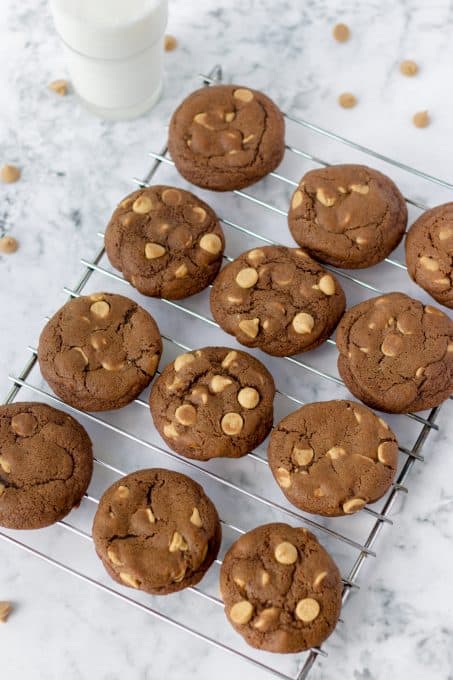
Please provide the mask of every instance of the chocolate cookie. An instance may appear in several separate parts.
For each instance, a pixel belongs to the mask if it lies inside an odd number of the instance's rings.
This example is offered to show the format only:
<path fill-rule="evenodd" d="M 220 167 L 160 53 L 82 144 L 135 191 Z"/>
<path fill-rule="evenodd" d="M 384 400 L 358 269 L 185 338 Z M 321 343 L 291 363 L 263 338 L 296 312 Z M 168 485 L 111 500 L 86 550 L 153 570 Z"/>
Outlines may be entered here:
<path fill-rule="evenodd" d="M 403 197 L 397 187 L 389 178 L 377 171 L 365 166 L 352 164 L 335 166 L 309 171 L 302 179 L 292 198 L 288 218 L 289 227 L 296 242 L 305 248 L 313 257 L 337 267 L 352 268 L 362 268 L 372 266 L 385 259 L 400 242 L 404 234 L 407 222 L 407 208 Z"/>
<path fill-rule="evenodd" d="M 441 404 L 453 392 L 453 322 L 440 310 L 431 306 L 425 306 L 420 302 L 402 293 L 391 293 L 359 303 L 347 311 L 337 329 L 336 341 L 339 351 L 338 366 L 341 376 L 352 393 L 368 405 L 383 411 L 397 413 L 424 410 Z"/>
<path fill-rule="evenodd" d="M 299 652 L 321 644 L 332 633 L 338 619 L 341 606 L 342 584 L 337 566 L 312 533 L 302 528 L 294 528 L 282 523 L 263 525 L 240 537 L 226 553 L 221 569 L 220 586 L 227 617 L 234 628 L 251 646 L 266 651 L 284 653 Z"/>
<path fill-rule="evenodd" d="M 123 272 L 125 278 L 144 295 L 174 299 L 184 298 L 199 292 L 208 286 L 215 277 L 221 265 L 224 247 L 224 236 L 216 215 L 209 206 L 188 191 L 167 186 L 153 186 L 133 193 L 123 200 L 113 214 L 105 234 L 105 245 L 107 254 L 113 266 Z"/>
<path fill-rule="evenodd" d="M 276 246 L 268 246 L 246 252 L 225 267 L 218 276 L 212 288 L 210 301 L 213 316 L 226 332 L 235 336 L 239 343 L 252 347 L 258 347 L 269 354 L 277 356 L 292 355 L 313 349 L 325 341 L 334 330 L 344 310 L 345 304 L 344 292 L 335 277 L 325 271 L 321 265 L 312 259 L 302 250 Z"/>
<path fill-rule="evenodd" d="M 239 189 L 253 184 L 276 168 L 282 160 L 285 148 L 283 115 L 274 103 L 264 94 L 255 90 L 233 85 L 208 86 L 194 92 L 182 102 L 173 115 L 170 124 L 168 147 L 177 168 L 181 175 L 194 184 L 204 188 L 219 191 Z"/>
<path fill-rule="evenodd" d="M 245 455 L 262 442 L 270 431 L 273 421 L 273 403 L 275 388 L 272 376 L 261 362 L 245 352 L 221 347 L 208 347 L 178 356 L 174 362 L 168 365 L 153 385 L 150 398 L 150 407 L 155 426 L 168 445 L 177 452 L 189 458 L 204 460 L 222 456 L 235 458 Z"/>
<path fill-rule="evenodd" d="M 398 456 L 398 444 L 395 436 L 386 423 L 367 408 L 354 402 L 338 400 L 308 404 L 281 420 L 272 433 L 268 449 L 268 460 L 275 478 L 288 500 L 302 510 L 319 515 L 336 516 L 355 513 L 369 503 L 375 502 L 385 494 L 392 482 L 396 472 Z"/>
<path fill-rule="evenodd" d="M 421 215 L 408 231 L 405 244 L 408 272 L 414 281 L 440 303 L 453 309 L 453 201 L 430 210 Z"/>
<path fill-rule="evenodd" d="M 93 537 L 97 553 L 110 576 L 118 583 L 153 594 L 162 595 L 178 591 L 199 582 L 217 556 L 221 540 L 221 529 L 216 509 L 200 485 L 187 476 L 176 472 L 155 468 L 132 473 L 120 479 L 103 494 L 93 522 Z"/>
<path fill-rule="evenodd" d="M 149 383 L 156 372 L 162 350 L 161 338 L 157 325 L 149 314 L 130 299 L 120 295 L 105 293 L 98 293 L 73 299 L 67 303 L 51 318 L 42 331 L 39 342 L 38 357 L 42 374 L 57 395 L 67 403 L 80 409 L 90 411 L 100 411 L 119 408 L 134 400 Z"/>
<path fill-rule="evenodd" d="M 74 418 L 45 404 L 33 402 L 19 402 L 0 407 L 0 525 L 12 529 L 37 529 L 53 524 L 68 514 L 74 507 L 78 506 L 90 482 L 93 465 L 92 445 L 87 432 Z"/>

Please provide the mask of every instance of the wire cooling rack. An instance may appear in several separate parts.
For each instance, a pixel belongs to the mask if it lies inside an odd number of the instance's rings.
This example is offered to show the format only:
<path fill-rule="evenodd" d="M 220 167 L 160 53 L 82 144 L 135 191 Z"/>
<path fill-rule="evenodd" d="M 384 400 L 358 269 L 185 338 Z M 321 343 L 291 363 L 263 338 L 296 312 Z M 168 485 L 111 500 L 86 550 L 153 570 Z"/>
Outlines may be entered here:
<path fill-rule="evenodd" d="M 326 650 L 316 647 L 301 655 L 274 655 L 249 648 L 226 622 L 218 594 L 218 571 L 222 556 L 237 536 L 261 523 L 278 520 L 305 526 L 314 532 L 339 564 L 343 577 L 343 607 L 353 591 L 359 589 L 358 577 L 365 564 L 376 557 L 374 545 L 384 526 L 393 524 L 390 514 L 399 496 L 407 492 L 406 482 L 415 461 L 423 461 L 422 448 L 431 430 L 438 429 L 436 422 L 439 407 L 427 413 L 387 417 L 400 442 L 400 463 L 395 483 L 381 501 L 348 518 L 319 518 L 301 513 L 288 504 L 270 475 L 263 445 L 239 461 L 217 460 L 204 463 L 184 459 L 166 448 L 150 421 L 146 394 L 121 411 L 93 415 L 70 408 L 49 391 L 39 374 L 35 347 L 30 347 L 31 357 L 18 376 L 10 376 L 13 385 L 4 403 L 33 399 L 47 402 L 76 415 L 89 431 L 96 455 L 93 481 L 79 509 L 53 527 L 33 532 L 0 531 L 1 539 L 122 600 L 166 624 L 176 627 L 225 653 L 232 654 L 283 680 L 304 680 L 318 658 L 327 656 Z M 100 495 L 109 483 L 135 469 L 162 465 L 188 473 L 203 484 L 222 516 L 223 538 L 220 556 L 201 584 L 166 598 L 154 598 L 117 585 L 107 578 L 92 550 L 90 528 Z M 287 139 L 304 137 L 304 150 L 298 144 L 287 144 L 285 158 L 278 171 L 248 190 L 209 196 L 208 201 L 216 210 L 225 228 L 229 253 L 227 262 L 246 249 L 260 244 L 291 243 L 286 225 L 286 210 L 268 199 L 281 194 L 283 207 L 307 166 L 328 166 L 325 156 L 336 156 L 334 162 L 367 162 L 399 174 L 398 183 L 404 189 L 409 185 L 412 196 L 406 198 L 410 214 L 426 209 L 426 196 L 432 197 L 434 189 L 452 190 L 451 184 L 393 160 L 287 113 Z M 81 260 L 85 270 L 76 287 L 64 290 L 71 298 L 101 289 L 126 293 L 150 309 L 161 327 L 164 343 L 163 366 L 181 352 L 209 344 L 236 346 L 236 341 L 222 333 L 209 315 L 208 292 L 180 302 L 144 299 L 110 266 L 103 247 L 92 260 Z M 301 357 L 273 358 L 252 350 L 271 369 L 277 381 L 276 421 L 305 402 L 300 394 L 308 394 L 310 400 L 349 396 L 336 370 L 336 352 L 333 338 L 322 347 Z M 342 280 L 350 306 L 368 295 L 399 289 L 423 297 L 408 279 L 400 249 L 379 266 L 362 271 L 359 279 L 355 273 L 331 268 Z M 143 187 L 154 181 L 182 184 L 164 147 L 160 153 L 150 153 L 154 160 L 146 178 L 134 182 Z M 216 66 L 208 76 L 201 76 L 205 86 L 222 80 L 221 66 Z M 393 286 L 383 291 L 380 285 L 391 282 Z"/>

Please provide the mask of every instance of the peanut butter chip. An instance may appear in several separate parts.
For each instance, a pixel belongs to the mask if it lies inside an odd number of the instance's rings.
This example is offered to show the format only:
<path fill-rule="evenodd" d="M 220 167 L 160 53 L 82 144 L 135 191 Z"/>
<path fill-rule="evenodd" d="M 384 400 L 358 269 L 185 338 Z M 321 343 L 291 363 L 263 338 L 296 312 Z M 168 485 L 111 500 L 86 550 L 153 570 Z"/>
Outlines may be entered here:
<path fill-rule="evenodd" d="M 335 284 L 334 280 L 331 275 L 326 274 L 321 277 L 318 284 L 319 288 L 325 295 L 330 296 L 334 295 L 335 291 Z"/>
<path fill-rule="evenodd" d="M 316 198 L 320 203 L 326 207 L 331 207 L 335 204 L 336 200 L 336 198 L 332 196 L 327 195 L 324 189 L 320 188 L 316 191 Z"/>
<path fill-rule="evenodd" d="M 127 585 L 136 589 L 138 589 L 140 585 L 140 583 L 138 579 L 129 573 L 127 572 L 120 572 L 119 576 L 123 583 Z"/>
<path fill-rule="evenodd" d="M 404 75 L 409 77 L 413 76 L 417 74 L 419 70 L 419 68 L 416 62 L 412 60 L 405 60 L 400 63 L 400 72 Z"/>
<path fill-rule="evenodd" d="M 258 279 L 258 272 L 253 268 L 250 267 L 240 270 L 235 279 L 237 284 L 242 288 L 246 289 L 252 287 L 257 283 Z"/>
<path fill-rule="evenodd" d="M 190 522 L 197 527 L 200 528 L 202 527 L 202 522 L 199 511 L 197 507 L 194 507 L 193 510 L 192 514 L 190 518 Z"/>
<path fill-rule="evenodd" d="M 315 577 L 313 581 L 313 587 L 316 589 L 320 587 L 323 583 L 328 575 L 327 571 L 323 571 L 318 573 Z"/>
<path fill-rule="evenodd" d="M 234 577 L 233 580 L 236 585 L 238 585 L 239 588 L 244 588 L 246 584 L 246 582 L 242 579 L 239 577 Z"/>
<path fill-rule="evenodd" d="M 163 431 L 165 436 L 170 439 L 175 439 L 179 437 L 179 434 L 175 427 L 173 423 L 168 423 L 164 425 Z"/>
<path fill-rule="evenodd" d="M 345 42 L 349 40 L 350 36 L 350 29 L 346 24 L 342 23 L 337 23 L 333 28 L 332 32 L 334 39 L 338 42 Z"/>
<path fill-rule="evenodd" d="M 265 258 L 265 253 L 260 249 L 252 249 L 247 255 L 247 260 L 252 263 L 252 264 L 257 265 L 262 262 Z"/>
<path fill-rule="evenodd" d="M 238 355 L 237 352 L 233 350 L 233 351 L 228 352 L 228 353 L 223 360 L 221 364 L 223 368 L 227 368 L 236 360 Z"/>
<path fill-rule="evenodd" d="M 387 465 L 392 465 L 394 461 L 394 457 L 395 447 L 393 443 L 389 442 L 384 442 L 378 445 L 377 454 L 378 459 L 382 464 Z"/>
<path fill-rule="evenodd" d="M 201 224 L 205 221 L 207 213 L 206 212 L 202 207 L 198 206 L 194 206 L 193 208 L 192 206 L 192 212 L 193 220 L 199 224 Z"/>
<path fill-rule="evenodd" d="M 171 541 L 169 545 L 169 552 L 184 551 L 188 550 L 188 544 L 179 532 L 175 531 L 173 534 Z"/>
<path fill-rule="evenodd" d="M 155 243 L 146 243 L 145 248 L 145 257 L 148 259 L 155 259 L 160 257 L 165 254 L 166 250 L 162 245 Z"/>
<path fill-rule="evenodd" d="M 138 214 L 146 214 L 150 212 L 153 208 L 153 204 L 149 196 L 141 195 L 134 202 L 132 206 L 133 211 Z"/>
<path fill-rule="evenodd" d="M 234 604 L 231 608 L 229 613 L 231 620 L 235 623 L 239 625 L 243 625 L 247 623 L 251 620 L 253 614 L 254 608 L 252 604 L 247 600 L 243 600 Z"/>
<path fill-rule="evenodd" d="M 243 419 L 240 414 L 231 412 L 224 415 L 221 421 L 221 427 L 224 433 L 230 436 L 238 435 L 242 431 L 243 425 Z"/>
<path fill-rule="evenodd" d="M 235 119 L 235 112 L 227 112 L 224 117 L 226 122 L 230 123 L 231 122 Z"/>
<path fill-rule="evenodd" d="M 286 468 L 280 467 L 278 467 L 276 473 L 276 477 L 277 481 L 282 488 L 289 488 L 291 485 L 291 477 L 290 473 Z"/>
<path fill-rule="evenodd" d="M 237 397 L 239 403 L 243 408 L 250 409 L 254 409 L 258 404 L 260 400 L 260 396 L 258 392 L 255 388 L 249 387 L 245 387 L 240 390 Z"/>
<path fill-rule="evenodd" d="M 115 550 L 111 545 L 107 550 L 107 555 L 110 561 L 117 566 L 120 566 L 122 563 L 117 554 Z"/>
<path fill-rule="evenodd" d="M 271 607 L 269 608 L 263 609 L 257 618 L 253 623 L 253 627 L 261 631 L 265 632 L 270 629 L 272 625 L 276 622 L 279 616 L 279 609 L 275 607 Z"/>
<path fill-rule="evenodd" d="M 184 426 L 189 426 L 194 425 L 197 421 L 197 413 L 195 408 L 191 405 L 182 405 L 176 409 L 175 413 L 175 417 L 178 422 Z"/>
<path fill-rule="evenodd" d="M 345 514 L 351 514 L 356 512 L 362 509 L 366 504 L 366 500 L 359 498 L 353 498 L 343 503 L 343 510 Z"/>
<path fill-rule="evenodd" d="M 453 227 L 445 226 L 447 227 L 443 227 L 440 229 L 438 234 L 439 240 L 443 241 L 448 239 L 452 237 L 453 235 Z"/>
<path fill-rule="evenodd" d="M 353 192 L 365 195 L 369 193 L 369 187 L 368 185 L 360 184 L 351 184 L 349 189 Z"/>
<path fill-rule="evenodd" d="M 300 190 L 296 190 L 293 195 L 291 203 L 291 208 L 296 209 L 302 204 L 303 200 L 303 195 L 301 191 Z"/>
<path fill-rule="evenodd" d="M 27 413 L 19 413 L 14 416 L 11 420 L 11 428 L 18 436 L 25 437 L 31 436 L 35 432 L 38 422 L 34 415 Z"/>
<path fill-rule="evenodd" d="M 175 37 L 171 35 L 165 35 L 164 40 L 164 50 L 168 52 L 174 50 L 177 46 L 177 41 Z"/>
<path fill-rule="evenodd" d="M 88 365 L 89 361 L 88 358 L 82 348 L 78 347 L 75 347 L 71 349 L 75 352 L 77 352 L 82 359 L 83 363 L 85 366 Z"/>
<path fill-rule="evenodd" d="M 11 471 L 11 466 L 7 460 L 1 456 L 0 457 L 0 467 L 5 473 L 9 474 Z"/>
<path fill-rule="evenodd" d="M 101 365 L 105 370 L 113 372 L 114 371 L 119 371 L 124 368 L 124 362 L 120 361 L 115 362 L 110 360 L 101 360 Z"/>
<path fill-rule="evenodd" d="M 311 598 L 306 598 L 299 601 L 296 607 L 295 613 L 298 618 L 305 623 L 309 623 L 316 619 L 320 612 L 320 605 L 315 599 Z"/>
<path fill-rule="evenodd" d="M 436 259 L 426 256 L 421 256 L 418 261 L 421 266 L 425 269 L 432 272 L 440 270 L 439 269 L 439 263 Z"/>
<path fill-rule="evenodd" d="M 268 572 L 264 570 L 263 570 L 261 574 L 261 582 L 262 586 L 267 586 L 270 581 L 270 577 Z"/>
<path fill-rule="evenodd" d="M 428 305 L 427 304 L 424 308 L 425 313 L 430 314 L 442 317 L 446 315 L 440 310 L 432 306 Z"/>
<path fill-rule="evenodd" d="M 246 335 L 251 338 L 256 338 L 258 334 L 259 330 L 259 321 L 258 317 L 253 319 L 248 319 L 240 321 L 238 325 L 241 331 Z"/>
<path fill-rule="evenodd" d="M 312 460 L 314 456 L 314 452 L 312 448 L 299 448 L 295 446 L 292 451 L 292 456 L 295 461 L 297 465 L 302 466 L 308 465 Z"/>
<path fill-rule="evenodd" d="M 233 92 L 233 96 L 240 101 L 245 102 L 243 103 L 248 103 L 252 101 L 254 97 L 253 92 L 247 89 L 241 88 L 239 88 Z"/>
<path fill-rule="evenodd" d="M 109 314 L 110 310 L 110 306 L 109 303 L 103 300 L 99 300 L 95 302 L 90 306 L 90 312 L 95 316 L 102 319 L 106 318 Z"/>
<path fill-rule="evenodd" d="M 176 372 L 178 372 L 196 360 L 192 353 L 186 353 L 181 355 L 180 355 L 175 359 L 174 364 L 174 368 Z"/>
<path fill-rule="evenodd" d="M 210 233 L 202 236 L 199 243 L 201 249 L 214 255 L 219 254 L 222 248 L 222 242 L 220 238 L 217 234 Z"/>
<path fill-rule="evenodd" d="M 296 547 L 290 542 L 285 541 L 278 544 L 275 549 L 274 552 L 275 559 L 281 564 L 290 565 L 296 562 L 298 557 L 298 553 Z"/>
<path fill-rule="evenodd" d="M 309 314 L 304 312 L 300 312 L 294 316 L 292 323 L 293 328 L 297 334 L 308 334 L 312 332 L 314 325 L 314 321 L 313 317 Z"/>
<path fill-rule="evenodd" d="M 9 616 L 12 611 L 12 607 L 10 603 L 5 601 L 0 601 L 0 622 L 4 624 L 7 620 Z"/>
<path fill-rule="evenodd" d="M 155 523 L 155 518 L 154 514 L 150 508 L 146 508 L 145 513 L 149 522 L 151 523 Z"/>
<path fill-rule="evenodd" d="M 428 126 L 430 122 L 430 118 L 428 112 L 429 111 L 422 111 L 415 113 L 412 120 L 413 120 L 413 124 L 418 128 L 424 128 Z"/>
<path fill-rule="evenodd" d="M 48 86 L 49 89 L 60 96 L 66 96 L 69 88 L 69 84 L 67 80 L 63 79 L 58 79 L 51 82 Z"/>
<path fill-rule="evenodd" d="M 343 447 L 339 446 L 334 446 L 326 452 L 326 455 L 330 457 L 330 458 L 334 460 L 342 457 L 346 455 L 346 451 Z"/>
<path fill-rule="evenodd" d="M 224 376 L 220 375 L 215 375 L 211 380 L 209 385 L 212 392 L 216 394 L 223 392 L 225 388 L 232 384 L 232 380 Z"/>
<path fill-rule="evenodd" d="M 19 245 L 17 240 L 13 236 L 7 235 L 0 238 L 0 254 L 12 254 L 18 250 Z"/>
<path fill-rule="evenodd" d="M 182 198 L 181 193 L 176 189 L 171 188 L 165 189 L 162 193 L 162 201 L 167 205 L 172 207 L 176 206 L 180 203 Z"/>
<path fill-rule="evenodd" d="M 352 93 L 346 92 L 341 94 L 340 94 L 338 98 L 338 103 L 339 103 L 341 107 L 348 109 L 355 107 L 357 103 L 357 99 Z"/>
<path fill-rule="evenodd" d="M 387 334 L 384 339 L 381 345 L 381 350 L 384 355 L 389 357 L 393 357 L 398 355 L 402 350 L 403 346 L 403 342 L 402 338 L 398 335 L 391 333 Z"/>
<path fill-rule="evenodd" d="M 1 497 L 6 489 L 6 486 L 2 483 L 0 483 L 0 497 Z"/>
<path fill-rule="evenodd" d="M 21 173 L 20 169 L 13 165 L 9 164 L 5 164 L 1 169 L 0 174 L 1 180 L 6 183 L 12 183 L 16 182 L 20 179 Z"/>
<path fill-rule="evenodd" d="M 130 493 L 129 488 L 123 485 L 121 485 L 117 488 L 116 492 L 116 496 L 121 499 L 125 499 L 128 498 Z"/>

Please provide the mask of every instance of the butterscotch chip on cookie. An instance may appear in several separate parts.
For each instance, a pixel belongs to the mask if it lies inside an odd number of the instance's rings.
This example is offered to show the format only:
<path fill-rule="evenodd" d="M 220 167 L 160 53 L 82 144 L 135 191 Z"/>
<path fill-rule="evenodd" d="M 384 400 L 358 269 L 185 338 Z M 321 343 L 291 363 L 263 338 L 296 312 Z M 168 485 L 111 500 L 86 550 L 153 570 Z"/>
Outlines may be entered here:
<path fill-rule="evenodd" d="M 112 215 L 105 234 L 105 245 L 107 254 L 113 266 L 123 272 L 124 277 L 144 295 L 174 299 L 184 298 L 199 292 L 209 285 L 215 277 L 221 265 L 225 241 L 217 216 L 206 203 L 189 192 L 171 186 L 153 186 L 135 192 L 123 199 Z"/>
<path fill-rule="evenodd" d="M 73 299 L 64 305 L 48 322 L 41 333 L 38 350 L 38 358 L 42 374 L 57 395 L 67 403 L 79 409 L 90 411 L 100 411 L 119 408 L 133 401 L 150 382 L 156 372 L 162 351 L 162 344 L 158 327 L 149 313 L 127 297 L 108 293 L 97 293 Z"/>
<path fill-rule="evenodd" d="M 221 530 L 218 515 L 215 507 L 200 485 L 185 475 L 163 469 L 155 468 L 132 473 L 120 479 L 103 493 L 93 524 L 93 535 L 96 551 L 109 575 L 120 584 L 156 595 L 163 595 L 175 592 L 196 584 L 200 581 L 217 556 L 221 540 Z"/>
<path fill-rule="evenodd" d="M 387 412 L 400 413 L 428 409 L 439 405 L 453 393 L 453 321 L 439 309 L 422 303 L 402 293 L 391 293 L 364 301 L 348 310 L 337 328 L 336 340 L 339 351 L 338 367 L 345 384 L 354 395 L 370 406 Z"/>
<path fill-rule="evenodd" d="M 293 195 L 288 215 L 289 228 L 296 242 L 306 249 L 314 258 L 338 267 L 351 268 L 362 268 L 374 265 L 386 258 L 402 239 L 407 223 L 407 208 L 403 197 L 394 183 L 382 173 L 365 166 L 351 164 L 334 166 L 310 171 L 305 174 Z"/>
<path fill-rule="evenodd" d="M 321 644 L 333 632 L 340 613 L 342 586 L 338 568 L 330 556 L 318 542 L 314 535 L 302 528 L 294 528 L 282 523 L 274 523 L 261 526 L 243 535 L 234 543 L 225 556 L 220 572 L 220 587 L 227 618 L 238 633 L 253 647 L 270 652 L 285 653 L 299 652 Z"/>
<path fill-rule="evenodd" d="M 453 203 L 448 203 L 436 207 L 423 213 L 410 228 L 406 238 L 405 247 L 408 272 L 413 280 L 441 304 L 453 309 Z"/>
<path fill-rule="evenodd" d="M 278 166 L 283 157 L 285 148 L 283 115 L 274 103 L 262 92 L 235 85 L 208 86 L 194 92 L 182 102 L 173 115 L 170 124 L 168 146 L 178 171 L 188 180 L 197 186 L 218 191 L 240 189 L 256 182 Z"/>
<path fill-rule="evenodd" d="M 93 459 L 91 441 L 84 428 L 71 416 L 45 404 L 33 402 L 19 402 L 0 407 L 0 525 L 12 529 L 37 529 L 50 525 L 66 516 L 74 507 L 78 506 L 89 484 L 92 475 Z"/>
<path fill-rule="evenodd" d="M 291 503 L 304 511 L 327 516 L 338 516 L 357 512 L 368 503 L 376 501 L 384 495 L 390 486 L 396 473 L 398 450 L 396 437 L 384 421 L 364 406 L 350 401 L 338 400 L 308 404 L 281 420 L 272 433 L 268 450 L 268 458 L 271 469 L 282 491 Z"/>
<path fill-rule="evenodd" d="M 246 252 L 225 267 L 218 276 L 213 286 L 210 299 L 213 316 L 225 331 L 235 336 L 238 341 L 246 346 L 257 347 L 274 356 L 292 355 L 313 349 L 326 340 L 335 328 L 344 310 L 345 302 L 344 293 L 336 278 L 310 257 L 302 250 L 276 246 L 267 246 Z"/>
<path fill-rule="evenodd" d="M 262 363 L 247 353 L 222 347 L 207 347 L 177 357 L 175 361 L 166 367 L 153 386 L 150 398 L 150 407 L 155 426 L 169 446 L 182 455 L 199 460 L 206 460 L 217 457 L 230 457 L 235 458 L 245 455 L 262 442 L 270 431 L 273 421 L 273 402 L 275 391 L 273 378 Z"/>

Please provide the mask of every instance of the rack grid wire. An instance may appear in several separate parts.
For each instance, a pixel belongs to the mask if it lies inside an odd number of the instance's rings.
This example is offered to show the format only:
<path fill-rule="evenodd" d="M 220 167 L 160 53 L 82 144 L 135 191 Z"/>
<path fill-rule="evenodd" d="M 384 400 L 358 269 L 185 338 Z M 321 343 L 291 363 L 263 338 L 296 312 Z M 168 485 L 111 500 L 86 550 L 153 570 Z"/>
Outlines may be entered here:
<path fill-rule="evenodd" d="M 423 461 L 422 448 L 431 430 L 439 428 L 436 423 L 439 407 L 431 410 L 425 418 L 415 413 L 397 417 L 406 418 L 418 427 L 412 446 L 399 446 L 403 461 L 394 483 L 384 498 L 380 512 L 366 506 L 363 514 L 368 516 L 371 522 L 364 539 L 360 540 L 300 512 L 285 503 L 278 502 L 229 479 L 224 475 L 181 457 L 164 447 L 136 434 L 126 427 L 104 420 L 98 416 L 69 407 L 49 391 L 31 382 L 30 377 L 37 364 L 36 348 L 29 347 L 31 356 L 18 376 L 10 376 L 13 385 L 3 403 L 7 404 L 15 402 L 22 390 L 28 390 L 39 399 L 46 399 L 60 408 L 66 408 L 111 434 L 118 436 L 195 472 L 219 488 L 237 494 L 257 507 L 278 513 L 289 521 L 307 526 L 318 534 L 351 551 L 353 556 L 347 569 L 343 570 L 343 607 L 354 590 L 359 588 L 357 579 L 368 557 L 376 557 L 374 546 L 383 526 L 392 524 L 391 511 L 399 494 L 407 492 L 406 482 L 415 461 Z M 160 611 L 154 597 L 151 604 L 125 592 L 121 586 L 104 583 L 98 578 L 75 568 L 18 538 L 16 533 L 0 531 L 1 539 L 104 591 L 161 621 L 171 625 L 220 650 L 234 655 L 283 680 L 305 680 L 318 657 L 327 657 L 323 648 L 314 648 L 302 655 L 298 655 L 294 673 L 279 670 L 266 654 L 253 652 L 235 638 L 230 645 L 180 620 L 176 616 Z M 295 125 L 391 165 L 424 181 L 451 190 L 453 186 L 447 182 L 417 170 L 297 117 L 285 113 L 286 119 Z M 64 288 L 70 299 L 81 295 L 94 274 L 121 285 L 130 285 L 120 275 L 101 265 L 106 251 L 102 246 L 92 261 L 81 259 L 85 270 L 75 288 Z M 336 387 L 344 385 L 338 376 L 297 357 L 285 357 L 280 360 Z M 133 180 L 142 188 L 148 185 L 162 166 L 173 166 L 166 145 L 160 153 L 150 153 L 153 162 L 146 178 Z M 218 329 L 217 324 L 208 316 L 179 302 L 161 300 L 160 302 L 190 319 Z M 252 238 L 266 245 L 276 244 L 274 240 L 257 233 L 252 229 L 221 215 L 220 220 L 224 225 L 238 234 Z M 255 207 L 283 217 L 287 215 L 285 211 L 244 191 L 234 191 L 235 195 Z M 339 277 L 374 294 L 382 293 L 378 287 L 345 271 L 326 266 Z M 72 515 L 57 523 L 58 527 L 84 541 L 91 542 L 91 534 L 72 523 Z M 312 153 L 287 144 L 286 151 L 294 156 L 325 167 L 330 164 Z M 223 606 L 222 601 L 215 595 L 197 586 L 188 589 L 192 595 L 219 609 Z M 115 475 L 125 475 L 125 471 L 96 456 L 95 466 Z M 276 391 L 278 397 L 289 402 L 292 408 L 304 405 L 304 400 L 281 389 Z M 204 86 L 222 81 L 222 68 L 216 65 L 208 76 L 201 76 Z M 173 337 L 162 334 L 165 343 L 177 350 L 189 351 L 193 348 Z M 222 517 L 222 527 L 236 535 L 244 533 L 245 529 Z M 268 465 L 266 459 L 257 452 L 252 452 L 246 457 L 258 465 L 258 472 Z M 293 189 L 298 183 L 277 172 L 272 172 L 271 178 Z M 83 503 L 95 509 L 99 501 L 96 496 L 86 493 Z M 423 203 L 406 196 L 407 203 L 420 211 L 428 208 Z M 397 270 L 405 270 L 405 264 L 388 257 L 385 262 Z M 133 406 L 148 410 L 147 401 L 137 398 Z M 335 341 L 329 338 L 330 345 L 335 345 Z M 221 559 L 216 559 L 217 566 L 221 564 Z M 226 262 L 234 258 L 225 256 Z"/>

